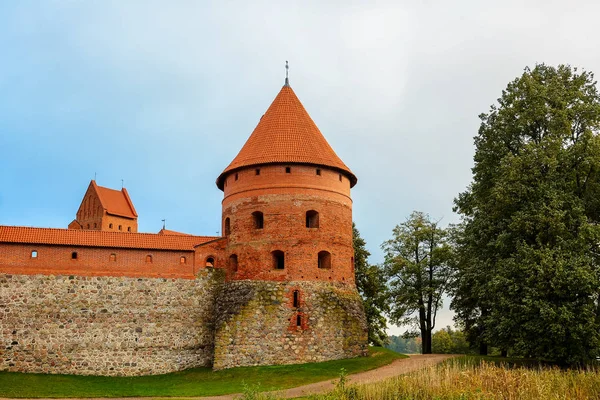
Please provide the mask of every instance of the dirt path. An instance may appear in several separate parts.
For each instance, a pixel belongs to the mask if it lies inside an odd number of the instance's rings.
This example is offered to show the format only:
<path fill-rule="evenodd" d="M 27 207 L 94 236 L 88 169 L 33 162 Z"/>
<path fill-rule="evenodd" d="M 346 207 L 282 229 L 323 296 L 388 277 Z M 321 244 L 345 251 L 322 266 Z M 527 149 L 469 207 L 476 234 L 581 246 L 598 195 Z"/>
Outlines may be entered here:
<path fill-rule="evenodd" d="M 411 372 L 436 364 L 454 356 L 451 355 L 432 354 L 426 355 L 411 355 L 410 358 L 396 360 L 390 364 L 376 369 L 347 376 L 350 383 L 370 383 L 377 382 L 392 377 Z M 285 398 L 293 398 L 332 390 L 334 387 L 332 380 L 328 380 L 275 392 L 279 396 Z M 210 397 L 203 397 L 202 400 L 230 400 L 234 399 L 239 395 L 234 395 Z"/>
<path fill-rule="evenodd" d="M 409 358 L 396 360 L 390 364 L 373 370 L 359 373 L 347 376 L 350 383 L 371 383 L 414 371 L 436 364 L 454 356 L 452 355 L 432 354 L 434 355 L 411 355 Z M 329 391 L 334 388 L 333 380 L 329 380 L 274 392 L 277 396 L 285 398 L 292 398 Z M 241 393 L 227 395 L 203 397 L 193 397 L 185 398 L 177 397 L 177 399 L 200 400 L 234 400 L 240 398 Z M 91 399 L 87 398 L 77 399 L 75 398 L 67 400 L 148 400 L 153 398 L 145 397 L 129 397 L 125 398 L 97 398 Z M 57 400 L 55 399 L 34 399 L 37 400 Z M 0 400 L 10 400 L 12 399 L 0 398 Z"/>

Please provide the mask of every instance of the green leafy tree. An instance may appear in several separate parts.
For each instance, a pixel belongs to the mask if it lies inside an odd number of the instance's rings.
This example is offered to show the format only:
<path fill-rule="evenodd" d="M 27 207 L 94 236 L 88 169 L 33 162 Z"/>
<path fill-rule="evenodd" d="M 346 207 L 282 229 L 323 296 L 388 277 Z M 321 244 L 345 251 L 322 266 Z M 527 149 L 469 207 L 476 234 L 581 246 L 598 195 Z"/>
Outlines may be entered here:
<path fill-rule="evenodd" d="M 369 343 L 379 346 L 383 346 L 387 340 L 387 321 L 383 314 L 389 310 L 387 301 L 388 295 L 384 277 L 381 268 L 375 265 L 368 265 L 368 258 L 371 254 L 366 248 L 366 242 L 361 236 L 355 224 L 353 222 L 353 237 L 354 257 L 355 277 L 358 291 L 363 300 L 368 327 L 368 337 Z"/>
<path fill-rule="evenodd" d="M 460 330 L 453 330 L 449 325 L 447 327 L 437 331 L 432 336 L 432 352 L 439 354 L 467 354 L 471 352 L 469 345 L 465 337 L 465 334 Z"/>
<path fill-rule="evenodd" d="M 509 84 L 489 113 L 479 116 L 482 122 L 475 140 L 476 151 L 472 185 L 455 200 L 455 208 L 463 217 L 462 228 L 457 236 L 456 277 L 452 307 L 470 339 L 476 341 L 484 348 L 489 344 L 521 354 L 568 363 L 584 363 L 597 356 L 600 342 L 600 271 L 599 267 L 600 219 L 600 98 L 592 73 L 562 65 L 555 68 L 541 64 L 529 69 Z"/>
<path fill-rule="evenodd" d="M 414 354 L 422 352 L 421 341 L 420 337 L 416 337 L 412 335 L 406 335 L 401 336 L 397 336 L 393 335 L 389 337 L 388 343 L 386 343 L 385 347 L 397 352 L 402 353 Z"/>
<path fill-rule="evenodd" d="M 399 325 L 403 325 L 412 323 L 418 326 L 422 340 L 422 354 L 431 354 L 431 337 L 438 309 L 442 308 L 442 296 L 447 293 L 452 271 L 449 262 L 451 254 L 447 231 L 439 227 L 437 222 L 432 221 L 427 214 L 414 211 L 407 220 L 393 229 L 393 238 L 383 243 L 382 247 L 385 252 L 384 268 L 390 290 L 390 313 L 391 321 Z"/>

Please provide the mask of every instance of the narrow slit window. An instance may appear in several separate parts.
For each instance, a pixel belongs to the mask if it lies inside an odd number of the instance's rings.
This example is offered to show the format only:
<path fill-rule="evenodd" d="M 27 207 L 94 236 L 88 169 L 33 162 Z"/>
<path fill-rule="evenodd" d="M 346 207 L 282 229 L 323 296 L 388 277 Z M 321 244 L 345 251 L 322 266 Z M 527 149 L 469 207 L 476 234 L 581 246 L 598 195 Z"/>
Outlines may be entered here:
<path fill-rule="evenodd" d="M 238 258 L 236 254 L 232 254 L 229 258 L 229 267 L 230 267 L 232 271 L 237 272 L 238 270 Z"/>
<path fill-rule="evenodd" d="M 316 169 L 316 175 L 321 176 L 321 169 Z"/>
<path fill-rule="evenodd" d="M 90 224 L 87 224 L 87 229 L 90 229 Z"/>
<path fill-rule="evenodd" d="M 37 258 L 38 256 L 38 252 L 36 250 L 32 250 L 31 253 L 31 258 Z"/>
<path fill-rule="evenodd" d="M 329 252 L 325 251 L 320 251 L 318 254 L 318 268 L 323 269 L 330 269 L 331 267 L 331 255 Z"/>
<path fill-rule="evenodd" d="M 152 255 L 147 255 L 145 260 L 147 264 L 148 263 L 152 263 L 153 257 L 152 259 Z"/>
<path fill-rule="evenodd" d="M 302 317 L 299 313 L 296 317 L 296 325 L 297 327 L 301 327 L 302 325 Z"/>
<path fill-rule="evenodd" d="M 239 180 L 238 179 L 238 173 L 236 173 L 235 176 L 235 181 Z"/>
<path fill-rule="evenodd" d="M 214 267 L 215 262 L 213 257 L 209 257 L 206 259 L 205 266 L 208 267 Z"/>
<path fill-rule="evenodd" d="M 306 227 L 309 228 L 318 228 L 319 226 L 319 213 L 314 210 L 310 210 L 306 212 Z"/>
<path fill-rule="evenodd" d="M 299 291 L 297 290 L 296 289 L 293 293 L 293 306 L 294 308 L 298 308 L 299 306 Z"/>
<path fill-rule="evenodd" d="M 341 182 L 343 178 L 342 179 L 342 174 L 339 174 L 339 181 Z"/>
<path fill-rule="evenodd" d="M 180 258 L 180 264 L 186 264 L 186 257 L 182 256 Z"/>
<path fill-rule="evenodd" d="M 226 236 L 230 235 L 231 228 L 230 223 L 230 219 L 228 216 L 225 220 L 224 227 L 224 231 Z"/>
<path fill-rule="evenodd" d="M 283 270 L 285 267 L 285 256 L 283 251 L 277 250 L 272 252 L 273 266 L 274 269 Z"/>
<path fill-rule="evenodd" d="M 264 215 L 263 213 L 259 211 L 256 211 L 252 213 L 254 224 L 254 228 L 257 229 L 263 229 L 264 225 Z"/>
<path fill-rule="evenodd" d="M 72 252 L 71 255 L 71 259 L 77 259 L 78 257 L 78 253 L 76 252 Z"/>
<path fill-rule="evenodd" d="M 113 225 L 111 222 L 109 225 L 110 230 L 111 229 L 113 229 Z"/>
<path fill-rule="evenodd" d="M 128 227 L 127 230 L 129 232 L 131 232 L 131 227 Z"/>
<path fill-rule="evenodd" d="M 119 231 L 123 230 L 122 229 L 122 225 L 119 225 L 118 228 Z"/>
<path fill-rule="evenodd" d="M 255 169 L 255 175 L 260 175 L 260 169 Z"/>
<path fill-rule="evenodd" d="M 94 223 L 94 228 L 97 228 L 97 223 Z"/>
<path fill-rule="evenodd" d="M 289 174 L 291 173 L 291 167 L 286 167 L 285 170 L 286 173 Z"/>

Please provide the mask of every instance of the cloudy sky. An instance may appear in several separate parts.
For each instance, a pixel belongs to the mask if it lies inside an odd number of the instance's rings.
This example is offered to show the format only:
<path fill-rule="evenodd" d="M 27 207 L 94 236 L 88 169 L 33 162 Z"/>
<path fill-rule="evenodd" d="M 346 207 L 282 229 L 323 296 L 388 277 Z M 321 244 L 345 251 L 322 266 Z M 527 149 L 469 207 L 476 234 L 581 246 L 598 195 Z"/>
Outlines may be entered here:
<path fill-rule="evenodd" d="M 65 228 L 73 218 L 90 180 L 96 175 L 98 184 L 119 189 L 123 178 L 138 211 L 140 231 L 157 232 L 164 217 L 169 229 L 210 236 L 220 231 L 220 203 L 222 196 L 214 180 L 235 156 L 283 84 L 285 60 L 289 60 L 292 87 L 334 149 L 360 179 L 353 192 L 355 221 L 372 254 L 371 263 L 382 262 L 381 242 L 391 237 L 391 230 L 414 210 L 424 211 L 445 224 L 459 220 L 452 210 L 452 200 L 471 180 L 473 138 L 479 126 L 478 114 L 488 111 L 508 82 L 536 63 L 566 63 L 600 73 L 600 32 L 597 25 L 600 3 L 593 1 L 324 1 L 184 1 L 26 0 L 0 2 L 0 224 Z M 451 323 L 451 313 L 446 310 L 438 318 L 439 327 Z"/>

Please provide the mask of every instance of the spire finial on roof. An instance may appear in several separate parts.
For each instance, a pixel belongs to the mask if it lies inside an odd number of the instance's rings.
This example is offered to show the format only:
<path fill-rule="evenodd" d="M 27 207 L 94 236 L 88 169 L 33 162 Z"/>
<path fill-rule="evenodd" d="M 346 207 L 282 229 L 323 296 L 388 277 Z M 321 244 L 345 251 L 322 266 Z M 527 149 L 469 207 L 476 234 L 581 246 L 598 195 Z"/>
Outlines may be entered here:
<path fill-rule="evenodd" d="M 166 227 L 166 219 L 165 219 L 160 220 L 163 222 L 163 229 L 162 227 L 163 231 Z"/>
<path fill-rule="evenodd" d="M 285 85 L 283 86 L 289 87 L 289 78 L 288 74 L 289 70 L 289 65 L 287 59 L 286 61 L 286 66 L 285 64 L 286 72 Z"/>

